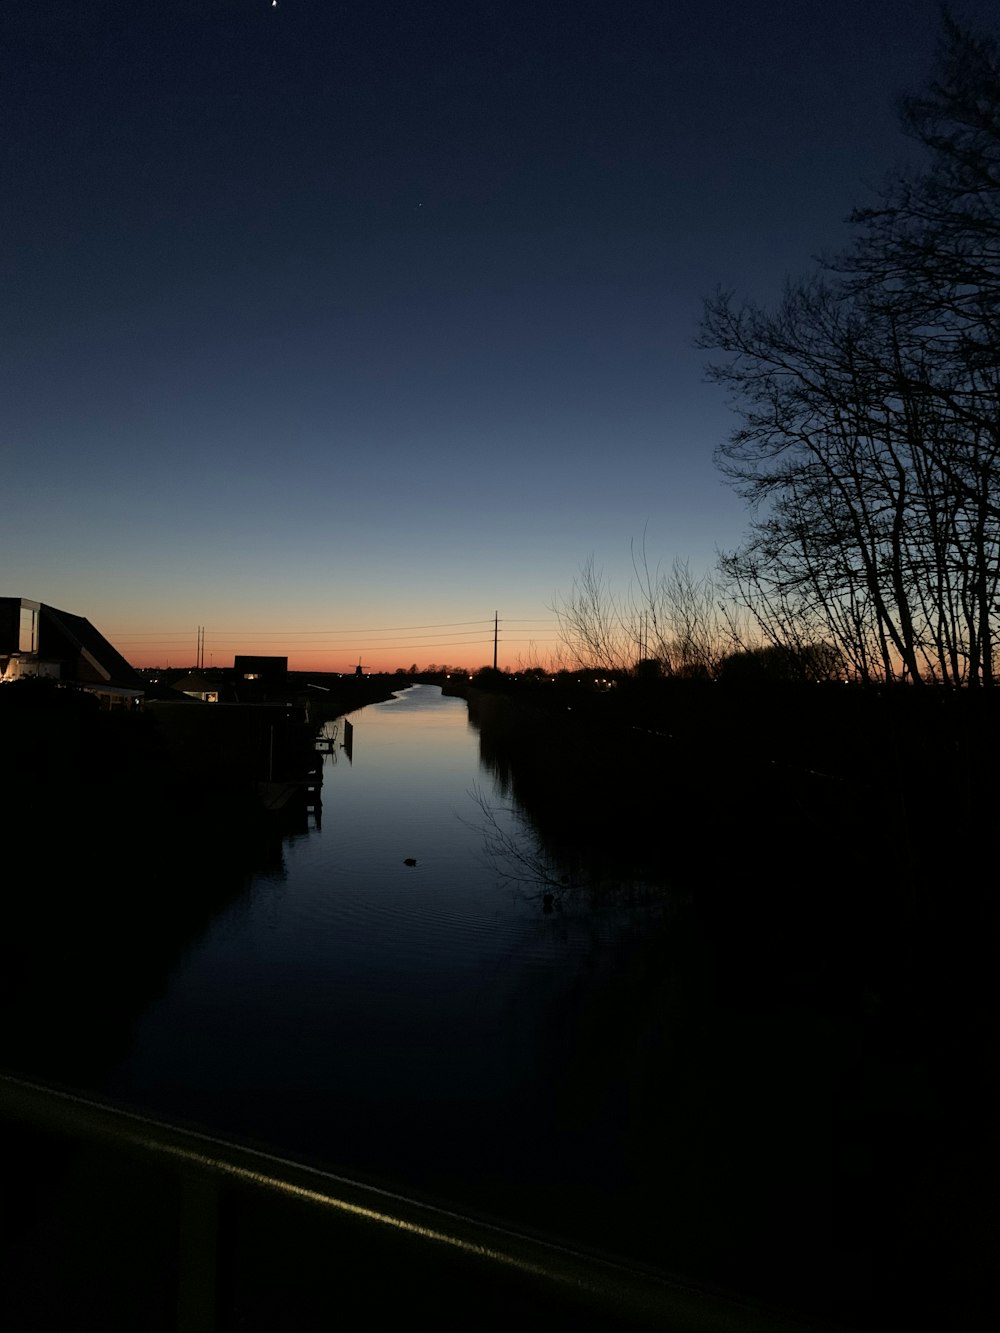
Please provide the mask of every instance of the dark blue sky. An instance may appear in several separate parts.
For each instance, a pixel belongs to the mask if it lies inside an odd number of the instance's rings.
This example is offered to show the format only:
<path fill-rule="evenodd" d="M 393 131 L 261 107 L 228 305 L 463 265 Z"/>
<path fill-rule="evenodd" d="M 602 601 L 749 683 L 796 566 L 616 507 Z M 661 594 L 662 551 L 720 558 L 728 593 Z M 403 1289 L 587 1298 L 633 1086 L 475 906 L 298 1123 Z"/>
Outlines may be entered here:
<path fill-rule="evenodd" d="M 703 299 L 720 284 L 765 301 L 846 237 L 845 213 L 912 151 L 896 129 L 894 97 L 921 84 L 932 64 L 939 9 L 931 0 L 810 0 L 433 3 L 236 0 L 32 2 L 2 8 L 2 436 L 5 518 L 0 537 L 1 589 L 88 615 L 135 660 L 188 660 L 199 623 L 217 663 L 258 647 L 299 655 L 299 665 L 487 660 L 485 627 L 451 624 L 505 617 L 505 660 L 546 655 L 553 602 L 591 552 L 614 579 L 628 579 L 630 539 L 646 526 L 652 559 L 705 565 L 739 538 L 746 516 L 713 467 L 713 449 L 734 423 L 693 346 Z M 957 18 L 985 26 L 994 6 L 972 0 L 953 6 Z"/>

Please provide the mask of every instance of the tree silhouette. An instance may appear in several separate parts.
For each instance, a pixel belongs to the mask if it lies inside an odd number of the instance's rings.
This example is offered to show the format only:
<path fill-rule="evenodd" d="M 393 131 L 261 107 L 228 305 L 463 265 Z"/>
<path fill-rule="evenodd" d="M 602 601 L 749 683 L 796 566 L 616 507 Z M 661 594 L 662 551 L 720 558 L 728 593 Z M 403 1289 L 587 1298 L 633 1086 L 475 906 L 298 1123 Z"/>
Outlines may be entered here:
<path fill-rule="evenodd" d="M 887 181 L 879 206 L 854 213 L 856 243 L 817 277 L 790 286 L 778 307 L 770 312 L 720 293 L 707 303 L 700 344 L 725 356 L 709 370 L 736 401 L 742 423 L 720 450 L 720 464 L 755 511 L 749 540 L 722 560 L 723 569 L 772 642 L 801 649 L 822 641 L 837 649 L 859 679 L 994 683 L 1000 526 L 1000 53 L 996 38 L 973 35 L 945 19 L 937 75 L 924 92 L 901 103 L 902 126 L 922 144 L 927 155 L 921 171 Z"/>

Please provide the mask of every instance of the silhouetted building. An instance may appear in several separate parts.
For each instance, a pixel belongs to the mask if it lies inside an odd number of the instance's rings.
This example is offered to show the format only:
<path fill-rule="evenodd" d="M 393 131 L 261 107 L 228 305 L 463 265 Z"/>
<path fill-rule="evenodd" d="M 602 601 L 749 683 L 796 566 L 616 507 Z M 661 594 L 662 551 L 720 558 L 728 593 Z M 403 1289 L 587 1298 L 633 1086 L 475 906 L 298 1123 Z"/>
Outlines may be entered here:
<path fill-rule="evenodd" d="M 288 674 L 287 657 L 250 655 L 235 655 L 234 660 L 234 686 L 238 700 L 248 702 L 279 698 L 286 691 Z"/>
<path fill-rule="evenodd" d="M 23 598 L 0 598 L 0 683 L 37 676 L 52 679 L 63 685 L 82 689 L 97 696 L 104 707 L 135 705 L 143 699 L 144 689 L 141 678 L 114 647 L 86 618 Z"/>
<path fill-rule="evenodd" d="M 191 698 L 204 702 L 215 703 L 219 702 L 220 694 L 218 682 L 210 680 L 200 673 L 196 672 L 189 672 L 171 683 L 173 689 Z"/>
<path fill-rule="evenodd" d="M 237 680 L 250 681 L 262 681 L 266 687 L 273 685 L 284 685 L 287 678 L 287 657 L 238 655 L 234 659 L 234 670 Z"/>

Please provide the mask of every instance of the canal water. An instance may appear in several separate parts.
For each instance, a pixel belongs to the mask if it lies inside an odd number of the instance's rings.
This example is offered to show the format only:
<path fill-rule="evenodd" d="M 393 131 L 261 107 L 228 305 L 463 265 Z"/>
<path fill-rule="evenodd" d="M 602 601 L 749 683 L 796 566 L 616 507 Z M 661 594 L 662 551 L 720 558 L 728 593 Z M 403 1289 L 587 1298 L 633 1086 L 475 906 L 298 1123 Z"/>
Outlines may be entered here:
<path fill-rule="evenodd" d="M 482 737 L 462 701 L 423 684 L 353 714 L 353 745 L 325 758 L 322 819 L 272 847 L 239 892 L 240 868 L 218 857 L 220 884 L 193 859 L 188 884 L 173 884 L 181 846 L 135 912 L 143 946 L 129 951 L 121 927 L 142 877 L 112 876 L 114 930 L 87 929 L 89 902 L 70 875 L 78 856 L 67 857 L 62 913 L 76 906 L 52 959 L 42 904 L 1 1034 L 11 1067 L 390 1190 L 748 1296 L 868 1326 L 949 1327 L 933 1310 L 974 1307 L 989 1269 L 971 1205 L 968 1181 L 990 1180 L 978 1157 L 987 1132 L 968 1117 L 984 1100 L 965 1094 L 970 1045 L 907 989 L 903 962 L 872 963 L 864 895 L 824 893 L 811 864 L 785 860 L 778 825 L 750 843 L 732 839 L 734 797 L 718 798 L 699 822 L 693 802 L 670 801 L 684 783 L 661 768 L 611 772 L 600 790 L 618 795 L 602 851 L 564 866 L 540 849 L 528 815 L 511 808 L 511 789 L 528 793 L 541 828 L 575 852 L 588 841 L 552 821 L 536 762 L 549 730 L 532 734 L 530 783 L 503 709 L 482 709 Z M 678 858 L 675 883 L 656 886 L 629 882 L 631 829 L 650 820 Z M 164 948 L 152 958 L 147 924 L 170 890 L 205 896 L 203 927 L 181 946 L 164 907 Z M 582 761 L 596 774 L 616 751 L 598 737 Z M 544 770 L 558 776 L 580 760 L 568 751 Z M 147 848 L 138 818 L 133 835 L 124 852 Z M 771 894 L 754 856 L 779 885 L 796 891 Z M 817 844 L 816 862 L 836 851 L 832 837 Z M 640 804 L 636 784 L 660 804 Z M 964 1329 L 996 1326 L 961 1317 Z"/>
<path fill-rule="evenodd" d="M 535 845 L 529 827 L 479 763 L 478 737 L 463 701 L 419 684 L 352 715 L 353 745 L 325 757 L 322 822 L 286 842 L 280 869 L 255 877 L 242 897 L 223 910 L 180 960 L 160 996 L 136 1023 L 130 1050 L 100 1089 L 121 1101 L 384 1186 L 505 1222 L 611 1248 L 639 1187 L 628 1118 L 633 1112 L 613 1019 L 599 1016 L 602 992 L 643 925 L 641 908 L 567 893 L 546 899 L 551 886 L 534 875 Z"/>

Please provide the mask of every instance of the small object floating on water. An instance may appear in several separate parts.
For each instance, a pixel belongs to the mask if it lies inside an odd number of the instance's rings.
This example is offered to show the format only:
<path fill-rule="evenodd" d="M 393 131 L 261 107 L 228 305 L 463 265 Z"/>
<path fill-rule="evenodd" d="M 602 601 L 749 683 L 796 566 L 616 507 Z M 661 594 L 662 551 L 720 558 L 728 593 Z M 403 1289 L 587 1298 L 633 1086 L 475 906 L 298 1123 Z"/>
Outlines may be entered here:
<path fill-rule="evenodd" d="M 404 859 L 404 865 L 412 867 L 416 866 L 417 862 L 415 858 L 409 857 Z"/>

